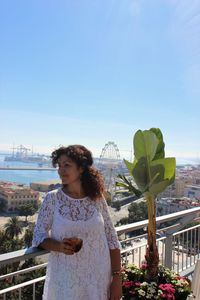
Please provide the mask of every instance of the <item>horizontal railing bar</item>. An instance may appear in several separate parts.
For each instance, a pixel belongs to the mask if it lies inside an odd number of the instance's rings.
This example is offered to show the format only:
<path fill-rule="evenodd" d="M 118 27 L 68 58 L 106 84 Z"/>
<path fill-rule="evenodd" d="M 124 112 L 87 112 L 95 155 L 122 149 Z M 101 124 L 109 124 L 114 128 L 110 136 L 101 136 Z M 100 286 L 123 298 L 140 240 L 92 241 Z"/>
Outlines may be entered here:
<path fill-rule="evenodd" d="M 43 276 L 38 278 L 19 284 L 16 285 L 2 290 L 0 290 L 0 295 L 13 291 L 17 289 L 19 289 L 26 286 L 36 283 L 40 281 L 45 280 L 45 277 L 47 276 Z"/>
<path fill-rule="evenodd" d="M 189 209 L 166 215 L 162 216 L 156 218 L 156 223 L 158 224 L 170 221 L 175 219 L 179 219 L 192 214 L 200 213 L 200 207 L 196 207 L 196 208 Z M 133 223 L 125 225 L 122 225 L 118 227 L 115 227 L 118 234 L 120 234 L 128 232 L 142 228 L 147 226 L 148 224 L 148 220 L 144 220 L 139 222 L 134 223 L 134 227 L 133 224 Z"/>
<path fill-rule="evenodd" d="M 31 247 L 29 248 L 28 248 L 16 251 L 3 254 L 0 255 L 0 266 L 15 262 L 19 261 L 23 261 L 27 259 L 34 258 L 34 257 L 44 255 L 49 253 L 49 251 L 36 248 L 37 247 Z"/>
<path fill-rule="evenodd" d="M 121 250 L 121 254 L 123 254 L 130 251 L 141 248 L 145 246 L 146 246 L 147 243 L 143 242 L 145 243 L 142 243 L 138 246 L 131 246 L 125 249 Z"/>
<path fill-rule="evenodd" d="M 49 251 L 31 247 L 31 248 L 24 249 L 0 255 L 0 266 L 4 265 L 18 261 L 22 261 L 31 258 L 49 253 Z M 196 208 L 189 209 L 182 211 L 162 216 L 156 218 L 156 220 L 157 224 L 158 224 L 170 221 L 170 220 L 179 219 L 180 223 L 180 219 L 186 216 L 195 214 L 200 213 L 200 207 L 196 207 Z M 117 227 L 115 227 L 118 234 L 121 235 L 119 234 L 130 232 L 147 226 L 148 224 L 148 220 L 144 220 L 142 221 Z M 175 227 L 179 225 L 180 224 L 176 225 L 172 225 Z"/>
<path fill-rule="evenodd" d="M 34 270 L 42 268 L 47 266 L 48 263 L 42 263 L 44 264 L 40 264 L 32 267 L 27 268 L 14 272 L 4 275 L 0 276 L 0 280 L 2 280 L 12 276 L 23 274 L 30 272 Z"/>
<path fill-rule="evenodd" d="M 146 237 L 147 237 L 147 233 L 140 235 L 131 237 L 129 238 L 124 239 L 119 242 L 123 243 L 131 240 L 137 239 L 140 239 Z"/>
<path fill-rule="evenodd" d="M 192 265 L 192 266 L 186 269 L 185 269 L 179 273 L 180 276 L 187 277 L 193 273 L 195 268 L 195 264 Z"/>
<path fill-rule="evenodd" d="M 144 242 L 138 245 L 128 247 L 128 248 L 121 250 L 121 254 L 123 254 L 132 250 L 135 250 L 143 247 L 147 245 L 147 241 L 145 242 Z M 165 235 L 164 237 L 159 238 L 155 241 L 159 242 L 157 241 L 162 241 L 166 239 Z"/>
<path fill-rule="evenodd" d="M 192 230 L 196 228 L 199 228 L 200 226 L 200 224 L 196 225 L 192 227 L 190 227 L 180 231 L 174 233 L 173 236 L 175 236 L 182 233 Z"/>

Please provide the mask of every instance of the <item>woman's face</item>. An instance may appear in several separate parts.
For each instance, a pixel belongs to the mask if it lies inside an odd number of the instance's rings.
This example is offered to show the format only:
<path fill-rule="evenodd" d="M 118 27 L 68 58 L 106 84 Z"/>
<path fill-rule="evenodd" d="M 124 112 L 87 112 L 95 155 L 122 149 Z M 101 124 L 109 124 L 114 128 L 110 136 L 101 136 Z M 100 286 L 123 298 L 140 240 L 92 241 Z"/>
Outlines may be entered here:
<path fill-rule="evenodd" d="M 81 167 L 78 167 L 76 163 L 70 159 L 70 158 L 63 154 L 60 157 L 58 160 L 58 173 L 62 181 L 62 184 L 66 184 L 68 185 L 76 182 L 80 182 L 80 178 L 83 171 Z"/>

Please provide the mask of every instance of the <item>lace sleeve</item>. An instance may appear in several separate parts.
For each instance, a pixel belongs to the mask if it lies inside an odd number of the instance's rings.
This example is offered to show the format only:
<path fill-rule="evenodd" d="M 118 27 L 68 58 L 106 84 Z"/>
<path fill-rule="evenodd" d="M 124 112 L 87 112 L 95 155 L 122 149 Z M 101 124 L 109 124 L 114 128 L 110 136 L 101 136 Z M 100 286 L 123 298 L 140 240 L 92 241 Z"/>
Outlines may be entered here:
<path fill-rule="evenodd" d="M 105 231 L 108 243 L 110 249 L 120 249 L 121 247 L 119 242 L 118 239 L 116 231 L 111 219 L 109 212 L 107 203 L 105 199 L 103 199 L 99 201 L 100 203 L 100 210 L 104 220 L 104 223 Z"/>
<path fill-rule="evenodd" d="M 38 215 L 37 221 L 35 226 L 34 231 L 32 243 L 32 247 L 38 247 L 38 246 L 44 239 L 49 237 L 49 231 L 50 231 L 53 219 L 54 208 L 55 200 L 53 193 L 47 193 L 47 194 L 44 199 L 40 209 Z"/>

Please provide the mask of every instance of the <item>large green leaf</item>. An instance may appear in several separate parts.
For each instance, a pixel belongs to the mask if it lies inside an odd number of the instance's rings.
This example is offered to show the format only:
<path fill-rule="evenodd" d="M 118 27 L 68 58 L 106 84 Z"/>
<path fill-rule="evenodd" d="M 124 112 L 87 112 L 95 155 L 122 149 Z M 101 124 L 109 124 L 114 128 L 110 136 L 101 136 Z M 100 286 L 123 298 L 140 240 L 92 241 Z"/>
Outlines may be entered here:
<path fill-rule="evenodd" d="M 155 157 L 154 155 L 154 160 L 164 158 L 165 154 L 164 147 L 165 149 L 165 144 L 163 140 L 163 136 L 161 130 L 158 128 L 151 128 L 150 131 L 152 131 L 156 136 L 159 142 L 157 147 Z"/>
<path fill-rule="evenodd" d="M 175 163 L 175 158 L 165 158 L 156 160 L 149 162 L 146 157 L 141 157 L 137 162 L 133 170 L 133 176 L 136 183 L 140 191 L 143 193 L 147 191 L 151 192 L 155 195 L 156 195 L 161 192 L 163 192 L 166 188 L 168 186 L 174 181 L 175 175 L 176 164 Z"/>
<path fill-rule="evenodd" d="M 164 191 L 167 187 L 168 185 L 169 187 L 169 181 L 167 178 L 166 180 L 156 183 L 155 183 L 149 188 L 149 192 L 155 195 L 156 196 L 160 193 Z"/>
<path fill-rule="evenodd" d="M 148 165 L 148 161 L 144 158 L 141 158 L 138 162 L 136 166 L 133 171 L 133 173 L 134 179 L 138 187 L 143 193 L 150 190 L 154 185 L 159 183 L 163 181 L 165 177 L 164 178 L 165 173 L 165 169 L 163 165 L 161 164 L 159 164 L 151 166 Z"/>
<path fill-rule="evenodd" d="M 124 162 L 131 176 L 132 176 L 132 172 L 134 167 L 134 163 L 129 162 L 128 160 L 124 159 Z"/>
<path fill-rule="evenodd" d="M 164 174 L 164 180 L 167 179 L 169 180 L 169 185 L 172 184 L 175 178 L 176 166 L 176 162 L 175 158 L 169 157 L 170 158 L 165 158 L 152 161 L 151 163 L 151 167 L 155 167 L 159 165 L 161 165 L 163 166 L 165 171 Z"/>
<path fill-rule="evenodd" d="M 136 160 L 138 160 L 142 157 L 146 157 L 147 159 L 151 161 L 154 157 L 156 153 L 157 148 L 159 141 L 156 136 L 152 131 L 148 130 L 143 130 L 145 131 L 138 130 L 135 135 L 134 138 L 133 142 L 134 146 L 134 153 Z"/>
<path fill-rule="evenodd" d="M 173 183 L 175 178 L 176 164 L 175 158 L 164 158 L 165 154 L 164 149 L 165 145 L 163 139 L 162 133 L 159 128 L 152 128 L 149 130 L 143 130 L 145 131 L 138 130 L 135 135 L 133 140 L 134 144 L 134 149 L 135 159 L 132 163 L 124 159 L 124 161 L 130 173 L 133 177 L 136 184 L 141 193 L 150 192 L 155 196 L 159 193 L 164 191 L 166 187 Z M 128 190 L 135 193 L 131 187 L 132 183 L 128 182 L 124 177 L 123 184 L 124 189 L 125 185 Z"/>
<path fill-rule="evenodd" d="M 149 180 L 148 172 L 147 168 L 147 161 L 146 157 L 141 157 L 137 162 L 133 170 L 133 175 L 135 182 L 142 193 L 143 192 L 144 192 L 148 184 Z"/>
<path fill-rule="evenodd" d="M 159 182 L 163 181 L 165 172 L 165 169 L 163 165 L 161 164 L 152 165 L 152 163 L 150 163 L 150 168 L 151 180 L 150 180 L 148 188 L 153 184 L 155 183 L 159 183 Z"/>

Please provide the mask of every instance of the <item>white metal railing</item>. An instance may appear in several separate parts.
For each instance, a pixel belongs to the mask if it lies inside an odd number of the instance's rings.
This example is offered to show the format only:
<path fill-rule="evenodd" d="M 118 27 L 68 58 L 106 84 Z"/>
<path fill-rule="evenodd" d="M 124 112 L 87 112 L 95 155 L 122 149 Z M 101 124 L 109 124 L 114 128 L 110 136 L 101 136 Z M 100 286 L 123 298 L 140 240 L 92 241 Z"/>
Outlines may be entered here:
<path fill-rule="evenodd" d="M 195 208 L 159 217 L 156 219 L 157 225 L 159 225 L 170 221 L 174 221 L 173 225 L 161 229 L 157 231 L 160 235 L 157 240 L 157 244 L 159 251 L 160 259 L 160 263 L 186 276 L 191 274 L 193 272 L 195 264 L 200 255 L 200 224 L 183 230 L 182 229 L 186 224 L 199 219 L 200 207 Z M 115 227 L 120 239 L 123 234 L 124 236 L 122 241 L 121 239 L 122 250 L 121 252 L 122 260 L 125 264 L 130 263 L 135 263 L 136 265 L 140 265 L 144 259 L 147 245 L 147 235 L 145 234 L 136 237 L 130 237 L 129 234 L 139 229 L 145 229 L 148 225 L 148 220 L 143 221 L 117 227 Z M 37 248 L 30 248 L 0 255 L 0 267 L 17 262 L 40 256 L 49 253 L 45 250 L 40 250 Z M 0 290 L 0 300 L 15 299 L 23 300 L 22 293 L 22 288 L 32 285 L 33 286 L 32 299 L 35 300 L 36 288 L 36 284 L 44 280 L 46 276 L 44 276 L 25 282 Z M 46 267 L 47 263 L 45 263 L 33 267 L 7 274 L 0 274 L 0 281 L 27 273 L 37 269 Z M 12 293 L 15 293 L 13 298 L 6 297 Z"/>
<path fill-rule="evenodd" d="M 164 233 L 163 232 L 163 236 L 157 239 L 157 245 L 159 252 L 160 264 L 168 266 L 171 269 L 178 273 L 180 273 L 183 275 L 189 275 L 193 270 L 195 264 L 200 256 L 200 223 L 199 225 L 193 226 L 183 230 L 178 231 L 169 236 L 166 234 L 168 228 L 161 229 Z M 146 235 L 144 235 L 139 237 L 140 241 L 138 244 L 138 238 L 130 238 L 125 240 L 121 242 L 122 246 L 128 243 L 129 247 L 122 247 L 124 248 L 121 252 L 123 264 L 133 263 L 138 266 L 142 265 L 146 251 L 147 243 L 147 239 Z M 167 265 L 167 261 L 171 265 Z M 134 241 L 137 240 L 137 242 Z"/>

